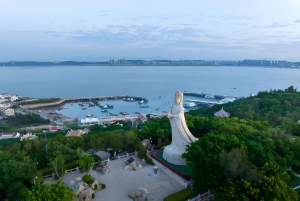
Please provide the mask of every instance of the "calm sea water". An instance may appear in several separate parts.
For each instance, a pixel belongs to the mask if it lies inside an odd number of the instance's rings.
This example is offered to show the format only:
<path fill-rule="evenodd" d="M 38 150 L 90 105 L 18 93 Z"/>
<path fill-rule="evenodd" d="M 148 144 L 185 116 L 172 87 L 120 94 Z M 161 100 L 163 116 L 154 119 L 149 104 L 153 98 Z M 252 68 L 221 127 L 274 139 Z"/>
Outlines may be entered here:
<path fill-rule="evenodd" d="M 151 112 L 168 110 L 170 105 L 173 104 L 175 91 L 203 92 L 208 93 L 235 96 L 249 96 L 251 92 L 255 94 L 259 91 L 273 89 L 284 89 L 291 85 L 300 88 L 300 70 L 296 69 L 265 68 L 257 67 L 231 67 L 169 66 L 117 66 L 113 67 L 85 66 L 68 66 L 60 67 L 54 66 L 52 67 L 0 67 L 0 93 L 4 93 L 17 94 L 21 96 L 41 98 L 49 98 L 53 97 L 66 98 L 122 95 L 142 96 L 149 99 L 149 109 L 141 109 L 137 102 L 130 103 L 121 101 L 106 101 L 106 103 L 114 104 L 115 107 L 112 113 L 117 114 L 121 111 L 130 113 L 139 112 L 147 113 Z M 90 108 L 82 111 L 80 107 L 65 105 L 71 109 L 59 111 L 61 113 L 74 118 L 76 116 L 83 118 L 86 114 L 93 114 L 97 116 L 103 116 L 106 114 L 101 113 L 100 108 Z M 201 98 L 191 97 L 184 98 L 195 99 L 201 100 Z"/>

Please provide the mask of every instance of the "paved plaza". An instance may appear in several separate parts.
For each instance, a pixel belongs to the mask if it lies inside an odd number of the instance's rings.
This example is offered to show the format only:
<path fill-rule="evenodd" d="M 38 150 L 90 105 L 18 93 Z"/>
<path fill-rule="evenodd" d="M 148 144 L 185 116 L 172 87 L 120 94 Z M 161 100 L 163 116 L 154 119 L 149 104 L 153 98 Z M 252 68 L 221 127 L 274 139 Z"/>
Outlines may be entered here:
<path fill-rule="evenodd" d="M 142 169 L 135 171 L 124 170 L 125 162 L 129 157 L 121 159 L 112 161 L 107 164 L 110 169 L 110 173 L 104 175 L 96 172 L 92 170 L 90 172 L 93 178 L 94 178 L 100 182 L 106 184 L 106 188 L 96 193 L 95 201 L 133 201 L 128 196 L 131 191 L 136 189 L 140 187 L 146 188 L 150 194 L 152 194 L 157 200 L 162 201 L 167 196 L 183 189 L 183 187 L 163 172 L 159 171 L 157 177 L 151 177 L 147 174 L 153 173 L 153 166 L 149 165 L 144 166 Z M 63 180 L 66 185 L 70 186 L 70 181 L 73 180 L 77 177 L 82 177 L 85 175 L 76 170 L 76 172 L 68 173 L 64 176 Z M 48 178 L 50 179 L 45 179 L 45 181 L 52 181 L 52 179 Z"/>

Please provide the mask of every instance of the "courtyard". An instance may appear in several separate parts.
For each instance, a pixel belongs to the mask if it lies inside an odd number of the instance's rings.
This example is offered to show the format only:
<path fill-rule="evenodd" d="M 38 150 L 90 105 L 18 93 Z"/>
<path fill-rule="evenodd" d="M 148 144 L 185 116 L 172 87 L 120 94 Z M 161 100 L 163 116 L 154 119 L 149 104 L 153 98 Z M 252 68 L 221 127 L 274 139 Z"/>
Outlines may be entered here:
<path fill-rule="evenodd" d="M 95 195 L 95 201 L 133 201 L 128 196 L 131 191 L 136 189 L 140 187 L 146 188 L 150 194 L 154 196 L 157 200 L 162 201 L 167 196 L 185 188 L 180 185 L 174 180 L 163 172 L 158 170 L 158 175 L 155 177 L 151 177 L 147 174 L 153 173 L 153 165 L 145 165 L 136 157 L 134 157 L 136 161 L 144 167 L 140 170 L 134 171 L 124 170 L 125 162 L 129 157 L 121 159 L 112 161 L 108 163 L 108 168 L 110 169 L 110 173 L 104 175 L 97 172 L 93 170 L 90 171 L 91 176 L 100 182 L 106 185 L 106 189 L 98 191 Z M 79 171 L 75 171 L 67 174 L 63 178 L 63 180 L 66 185 L 71 186 L 71 180 L 73 180 L 77 177 L 82 177 L 85 175 Z M 44 180 L 45 181 L 52 181 L 52 177 Z"/>

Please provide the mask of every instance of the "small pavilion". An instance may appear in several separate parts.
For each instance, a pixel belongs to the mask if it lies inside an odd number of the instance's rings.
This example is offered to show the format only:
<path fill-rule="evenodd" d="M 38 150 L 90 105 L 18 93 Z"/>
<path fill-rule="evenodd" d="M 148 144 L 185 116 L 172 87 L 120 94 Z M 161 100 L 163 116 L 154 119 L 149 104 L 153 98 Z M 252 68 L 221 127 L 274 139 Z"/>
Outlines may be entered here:
<path fill-rule="evenodd" d="M 221 118 L 225 118 L 230 117 L 230 113 L 224 111 L 222 106 L 222 109 L 219 111 L 214 113 L 215 116 Z"/>

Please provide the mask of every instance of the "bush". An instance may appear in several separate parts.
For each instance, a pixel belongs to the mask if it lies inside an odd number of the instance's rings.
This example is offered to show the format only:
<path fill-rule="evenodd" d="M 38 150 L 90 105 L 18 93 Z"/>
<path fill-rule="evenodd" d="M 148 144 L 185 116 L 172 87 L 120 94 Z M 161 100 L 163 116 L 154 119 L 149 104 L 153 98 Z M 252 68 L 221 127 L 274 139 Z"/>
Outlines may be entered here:
<path fill-rule="evenodd" d="M 138 153 L 138 157 L 142 159 L 144 159 L 146 156 L 147 150 L 145 148 L 141 148 L 139 152 Z"/>
<path fill-rule="evenodd" d="M 94 154 L 90 156 L 93 157 L 95 161 L 96 162 L 100 161 L 101 162 L 102 161 L 101 157 L 97 156 L 99 155 Z"/>
<path fill-rule="evenodd" d="M 83 181 L 89 184 L 93 183 L 92 176 L 90 175 L 86 175 L 82 178 L 82 182 Z"/>
<path fill-rule="evenodd" d="M 95 198 L 95 194 L 93 192 L 92 197 L 93 200 Z"/>
<path fill-rule="evenodd" d="M 77 161 L 72 161 L 74 162 L 70 162 L 66 163 L 66 168 L 67 170 L 76 168 L 78 166 L 76 162 Z"/>
<path fill-rule="evenodd" d="M 96 184 L 95 183 L 94 187 L 93 191 L 94 190 L 98 189 L 98 185 Z"/>
<path fill-rule="evenodd" d="M 19 200 L 30 200 L 30 194 L 31 192 L 29 188 L 25 187 L 21 189 L 18 194 L 17 197 Z"/>
<path fill-rule="evenodd" d="M 154 164 L 152 159 L 148 157 L 146 160 L 146 163 L 151 165 L 155 165 Z"/>
<path fill-rule="evenodd" d="M 173 142 L 171 141 L 167 142 L 165 142 L 161 143 L 156 146 L 156 149 L 159 149 L 163 147 L 171 144 Z"/>
<path fill-rule="evenodd" d="M 93 170 L 96 170 L 96 168 L 100 167 L 100 162 L 97 162 L 95 165 L 94 163 Z"/>
<path fill-rule="evenodd" d="M 6 191 L 5 197 L 6 196 L 8 198 L 9 198 L 13 199 L 17 197 L 18 192 L 23 188 L 26 186 L 21 182 L 16 181 L 12 183 L 8 186 L 8 187 Z"/>
<path fill-rule="evenodd" d="M 107 185 L 103 184 L 101 185 L 102 189 L 105 189 L 107 187 L 105 186 Z"/>

